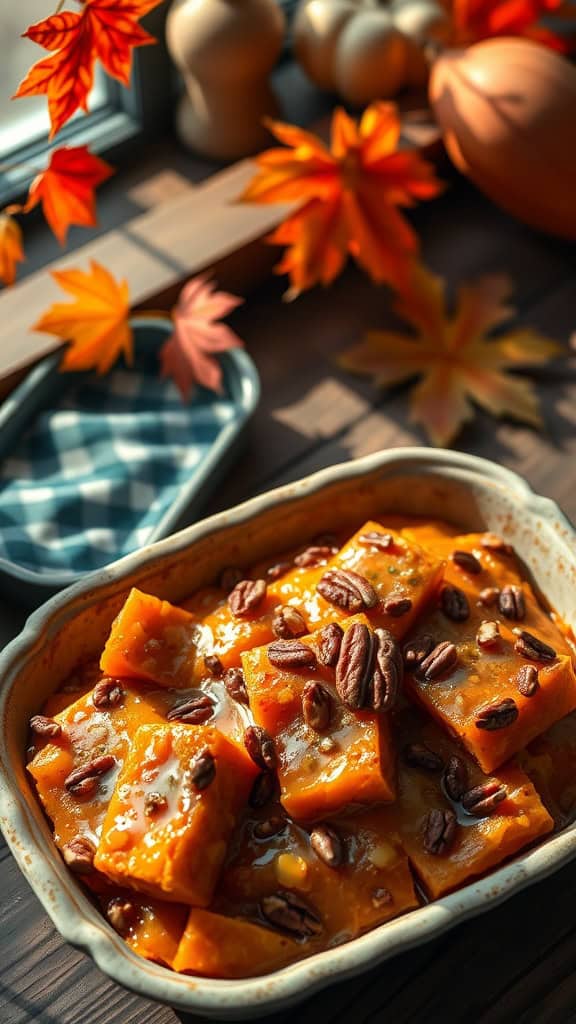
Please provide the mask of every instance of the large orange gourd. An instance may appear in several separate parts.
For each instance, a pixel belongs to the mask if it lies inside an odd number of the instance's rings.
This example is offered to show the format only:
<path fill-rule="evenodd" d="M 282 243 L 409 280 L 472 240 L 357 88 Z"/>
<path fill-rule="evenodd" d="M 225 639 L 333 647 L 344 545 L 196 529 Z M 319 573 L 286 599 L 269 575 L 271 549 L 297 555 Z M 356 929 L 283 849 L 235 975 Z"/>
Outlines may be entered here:
<path fill-rule="evenodd" d="M 446 147 L 454 164 L 498 205 L 531 227 L 568 238 L 576 238 L 576 196 L 574 188 L 576 156 L 576 69 L 566 60 L 545 47 L 526 39 L 489 39 L 464 51 L 446 52 L 435 61 L 430 78 L 429 97 L 436 118 L 443 132 Z"/>

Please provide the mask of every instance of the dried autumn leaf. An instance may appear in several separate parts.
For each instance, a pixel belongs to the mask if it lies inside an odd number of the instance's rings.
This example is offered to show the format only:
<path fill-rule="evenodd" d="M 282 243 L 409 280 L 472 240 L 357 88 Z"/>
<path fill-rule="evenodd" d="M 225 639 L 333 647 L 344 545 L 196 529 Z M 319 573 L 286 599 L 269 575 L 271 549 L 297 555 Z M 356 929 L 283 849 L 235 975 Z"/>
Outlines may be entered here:
<path fill-rule="evenodd" d="M 0 214 L 0 279 L 7 285 L 12 285 L 16 278 L 16 264 L 25 260 L 22 244 L 22 232 L 18 223 L 5 212 Z"/>
<path fill-rule="evenodd" d="M 488 336 L 515 312 L 507 303 L 513 289 L 507 276 L 488 276 L 460 288 L 454 315 L 447 314 L 444 282 L 422 266 L 416 264 L 410 285 L 395 306 L 395 311 L 415 329 L 414 337 L 392 331 L 369 331 L 362 342 L 342 354 L 338 362 L 344 369 L 374 378 L 377 385 L 386 388 L 419 377 L 411 396 L 411 420 L 423 424 L 434 444 L 447 445 L 474 414 L 472 401 L 496 416 L 506 415 L 537 427 L 542 426 L 538 402 L 532 383 L 506 372 L 516 367 L 542 364 L 563 350 L 559 345 L 528 328 L 520 328 L 494 338 Z"/>
<path fill-rule="evenodd" d="M 460 45 L 468 45 L 474 42 L 497 36 L 524 36 L 540 42 L 552 48 L 563 51 L 569 48 L 568 38 L 560 36 L 539 23 L 543 17 L 553 15 L 574 20 L 575 15 L 574 8 L 563 0 L 449 0 L 454 27 L 453 43 Z"/>
<path fill-rule="evenodd" d="M 35 177 L 30 187 L 27 200 L 21 211 L 27 213 L 41 202 L 44 215 L 51 229 L 61 244 L 65 243 L 69 226 L 73 224 L 81 226 L 95 226 L 97 222 L 94 189 L 114 173 L 112 167 L 104 161 L 91 154 L 86 146 L 73 147 L 62 147 L 52 152 L 49 166 Z"/>
<path fill-rule="evenodd" d="M 128 87 L 130 79 L 132 48 L 155 43 L 155 39 L 138 24 L 138 20 L 159 4 L 163 0 L 83 0 L 81 11 L 61 11 L 29 27 L 23 35 L 52 53 L 33 66 L 19 86 L 13 98 L 46 94 L 48 101 L 52 138 L 78 109 L 87 110 L 88 97 L 93 85 L 95 60 L 99 60 L 107 73 Z"/>
<path fill-rule="evenodd" d="M 174 332 L 161 348 L 160 353 L 163 376 L 172 376 L 184 401 L 188 401 L 197 383 L 215 392 L 222 392 L 222 370 L 215 354 L 244 344 L 228 326 L 218 321 L 240 305 L 244 299 L 215 289 L 215 283 L 200 276 L 189 281 L 181 291 L 178 303 L 173 312 Z"/>
<path fill-rule="evenodd" d="M 390 282 L 398 286 L 405 278 L 418 247 L 418 237 L 397 208 L 414 206 L 415 200 L 434 198 L 442 188 L 431 167 L 416 151 L 400 150 L 400 123 L 396 105 L 377 101 L 369 106 L 357 125 L 340 107 L 333 114 L 330 148 L 314 135 L 299 128 L 277 122 L 270 123 L 270 130 L 285 147 L 266 151 L 255 158 L 259 170 L 240 198 L 241 202 L 266 204 L 298 202 L 299 206 L 267 240 L 271 243 L 288 247 L 275 272 L 289 274 L 291 283 L 290 296 L 294 296 L 317 283 L 328 284 L 339 274 L 349 254 L 378 282 Z"/>
<path fill-rule="evenodd" d="M 95 261 L 91 261 L 89 273 L 74 269 L 66 271 L 52 271 L 52 276 L 62 289 L 74 297 L 73 303 L 54 303 L 34 326 L 34 330 L 52 334 L 68 344 L 60 369 L 70 371 L 95 369 L 100 375 L 106 373 L 122 353 L 129 365 L 133 360 L 133 334 L 128 322 L 129 310 L 129 294 L 127 281 L 117 282 L 109 271 Z"/>

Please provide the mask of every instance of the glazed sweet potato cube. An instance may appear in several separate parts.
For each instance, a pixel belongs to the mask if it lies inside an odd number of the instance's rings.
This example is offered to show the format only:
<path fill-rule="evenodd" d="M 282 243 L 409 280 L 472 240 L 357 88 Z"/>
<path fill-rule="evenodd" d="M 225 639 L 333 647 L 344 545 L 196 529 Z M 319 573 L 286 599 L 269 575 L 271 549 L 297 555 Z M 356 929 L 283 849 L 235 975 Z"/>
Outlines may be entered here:
<path fill-rule="evenodd" d="M 562 827 L 572 818 L 576 809 L 576 713 L 572 713 L 556 722 L 545 732 L 535 738 L 518 756 L 519 762 L 532 781 L 557 824 Z"/>
<path fill-rule="evenodd" d="M 133 588 L 113 624 L 101 658 L 101 670 L 109 676 L 124 678 L 129 677 L 150 680 L 162 686 L 181 688 L 193 685 L 198 642 L 200 633 L 196 619 L 188 612 L 163 600 Z"/>
<path fill-rule="evenodd" d="M 405 850 L 430 897 L 436 899 L 495 867 L 533 841 L 551 831 L 553 822 L 529 779 L 516 763 L 510 762 L 489 776 L 483 774 L 474 761 L 429 720 L 422 720 L 413 712 L 406 712 L 398 723 L 398 740 L 401 750 L 399 761 L 398 800 L 393 806 L 380 812 L 389 825 L 397 827 Z M 456 821 L 452 836 L 445 821 L 435 833 L 430 814 L 454 814 Z M 453 758 L 459 758 L 458 774 L 454 772 Z M 446 773 L 452 764 L 452 782 Z M 430 754 L 438 760 L 436 766 L 430 759 Z M 457 799 L 451 800 L 448 795 L 451 791 Z"/>
<path fill-rule="evenodd" d="M 227 917 L 206 910 L 191 908 L 185 930 L 173 963 L 173 969 L 178 972 L 217 978 L 236 979 L 270 973 L 306 955 L 306 949 L 291 938 L 246 920 Z"/>
<path fill-rule="evenodd" d="M 87 880 L 88 887 L 96 894 L 100 905 L 109 922 L 134 952 L 148 960 L 172 967 L 179 944 L 183 934 L 189 910 L 187 906 L 152 899 L 147 895 L 115 886 L 103 875 L 96 873 Z"/>
<path fill-rule="evenodd" d="M 108 808 L 94 862 L 95 867 L 117 883 L 141 890 L 157 898 L 203 906 L 210 904 L 236 816 L 246 802 L 257 770 L 245 751 L 212 727 L 187 725 L 144 725 L 135 734 Z"/>
<path fill-rule="evenodd" d="M 251 710 L 257 725 L 265 729 L 275 741 L 282 802 L 289 814 L 298 819 L 320 818 L 334 813 L 347 805 L 391 801 L 394 797 L 394 757 L 387 715 L 368 711 L 352 711 L 344 705 L 336 693 L 334 668 L 323 665 L 319 659 L 321 636 L 319 632 L 301 638 L 301 643 L 310 653 L 308 664 L 298 667 L 279 667 L 270 661 L 267 646 L 244 653 L 242 661 Z M 319 728 L 314 728 L 304 715 L 305 692 L 314 681 L 322 687 L 327 719 Z M 344 625 L 346 629 L 356 622 L 367 624 L 367 618 L 361 615 L 350 618 Z"/>

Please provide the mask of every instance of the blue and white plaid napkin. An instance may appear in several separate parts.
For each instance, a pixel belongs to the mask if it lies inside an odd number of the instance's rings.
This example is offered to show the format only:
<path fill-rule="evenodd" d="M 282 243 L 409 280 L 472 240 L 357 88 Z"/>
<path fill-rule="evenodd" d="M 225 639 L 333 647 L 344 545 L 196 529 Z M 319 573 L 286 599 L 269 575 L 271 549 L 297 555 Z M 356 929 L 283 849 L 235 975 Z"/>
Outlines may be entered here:
<path fill-rule="evenodd" d="M 62 395 L 50 409 L 40 414 L 0 466 L 0 557 L 39 574 L 70 573 L 70 577 L 99 568 L 147 543 L 150 535 L 202 461 L 221 430 L 237 414 L 233 402 L 224 396 L 221 400 L 200 388 L 186 406 L 170 381 L 159 379 L 157 356 L 152 353 L 138 359 L 138 370 L 115 369 L 107 377 L 66 375 Z"/>

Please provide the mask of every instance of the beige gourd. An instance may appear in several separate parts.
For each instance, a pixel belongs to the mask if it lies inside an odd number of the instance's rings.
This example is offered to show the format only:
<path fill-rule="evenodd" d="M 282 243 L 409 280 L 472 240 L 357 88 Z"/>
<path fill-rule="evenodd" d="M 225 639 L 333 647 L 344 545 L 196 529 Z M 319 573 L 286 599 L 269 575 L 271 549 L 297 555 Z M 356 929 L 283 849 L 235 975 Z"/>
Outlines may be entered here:
<path fill-rule="evenodd" d="M 450 33 L 450 20 L 444 8 L 434 0 L 395 0 L 387 4 L 379 4 L 371 0 L 301 0 L 294 23 L 294 46 L 296 57 L 307 74 L 320 88 L 338 93 L 348 103 L 361 106 L 375 99 L 388 99 L 406 87 L 425 84 L 427 77 L 427 68 L 422 51 L 427 41 L 446 41 Z"/>
<path fill-rule="evenodd" d="M 177 111 L 177 130 L 183 142 L 198 153 L 220 160 L 233 160 L 253 153 L 264 146 L 269 138 L 262 119 L 267 116 L 277 117 L 279 109 L 269 82 L 269 75 L 280 53 L 285 27 L 284 15 L 275 0 L 175 0 L 168 14 L 166 32 L 168 50 L 183 76 L 186 88 Z"/>

